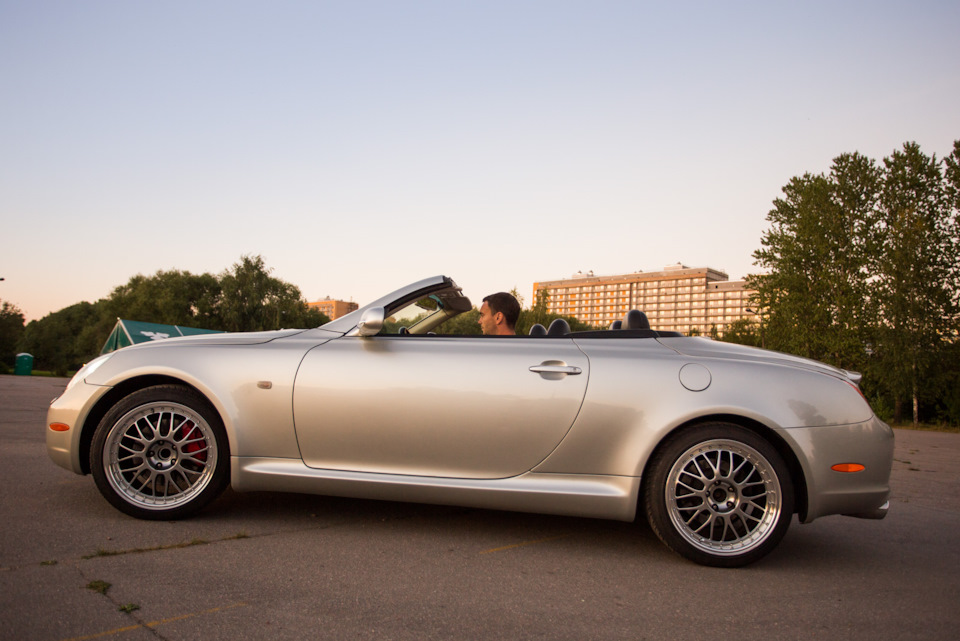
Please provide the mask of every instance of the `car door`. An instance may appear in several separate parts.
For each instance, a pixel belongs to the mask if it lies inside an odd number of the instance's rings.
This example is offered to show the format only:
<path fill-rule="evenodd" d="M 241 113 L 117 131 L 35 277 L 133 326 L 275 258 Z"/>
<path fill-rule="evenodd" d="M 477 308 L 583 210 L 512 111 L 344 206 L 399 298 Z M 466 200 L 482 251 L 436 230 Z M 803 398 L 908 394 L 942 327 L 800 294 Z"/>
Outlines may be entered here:
<path fill-rule="evenodd" d="M 569 338 L 402 336 L 377 336 L 368 338 L 344 337 L 314 348 L 305 357 L 297 374 L 294 393 L 294 416 L 299 447 L 305 463 L 310 467 L 350 471 L 458 478 L 503 478 L 518 475 L 536 466 L 560 443 L 576 417 L 584 397 L 589 371 L 588 359 Z"/>

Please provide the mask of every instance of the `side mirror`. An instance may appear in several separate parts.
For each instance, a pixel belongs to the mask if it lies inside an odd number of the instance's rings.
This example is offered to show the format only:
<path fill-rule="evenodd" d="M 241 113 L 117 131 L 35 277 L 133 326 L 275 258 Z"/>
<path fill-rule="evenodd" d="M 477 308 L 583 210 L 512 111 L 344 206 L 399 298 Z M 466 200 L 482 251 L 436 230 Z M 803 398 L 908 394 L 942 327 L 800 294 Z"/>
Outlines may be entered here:
<path fill-rule="evenodd" d="M 385 309 L 382 307 L 373 307 L 364 311 L 358 324 L 358 334 L 361 336 L 372 336 L 378 334 L 381 330 L 384 324 L 385 316 Z"/>

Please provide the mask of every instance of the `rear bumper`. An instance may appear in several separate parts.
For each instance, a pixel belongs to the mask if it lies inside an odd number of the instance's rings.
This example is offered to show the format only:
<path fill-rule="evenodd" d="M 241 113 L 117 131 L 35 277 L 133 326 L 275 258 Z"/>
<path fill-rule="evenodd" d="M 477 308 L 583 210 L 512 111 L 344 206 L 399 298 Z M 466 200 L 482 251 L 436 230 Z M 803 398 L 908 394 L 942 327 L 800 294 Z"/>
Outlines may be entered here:
<path fill-rule="evenodd" d="M 889 482 L 893 459 L 894 437 L 892 429 L 878 418 L 874 417 L 866 421 L 844 425 L 784 429 L 779 432 L 791 445 L 798 458 L 804 477 L 807 494 L 806 509 L 799 517 L 804 524 L 823 516 L 834 514 L 854 515 L 863 518 L 883 518 L 887 512 L 890 489 Z M 862 471 L 852 473 L 835 471 L 833 465 L 855 463 L 865 467 Z"/>
<path fill-rule="evenodd" d="M 855 517 L 853 518 L 872 519 L 877 520 L 885 518 L 889 510 L 889 501 L 886 501 L 882 506 L 870 511 L 852 514 L 845 514 L 845 516 Z"/>

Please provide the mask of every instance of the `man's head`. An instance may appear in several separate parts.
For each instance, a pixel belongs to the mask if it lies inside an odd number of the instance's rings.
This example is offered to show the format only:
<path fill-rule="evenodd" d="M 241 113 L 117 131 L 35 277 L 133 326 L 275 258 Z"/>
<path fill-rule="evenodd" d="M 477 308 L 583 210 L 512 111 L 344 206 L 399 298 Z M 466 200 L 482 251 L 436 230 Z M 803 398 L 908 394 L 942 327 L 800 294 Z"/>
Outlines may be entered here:
<path fill-rule="evenodd" d="M 516 325 L 520 312 L 520 306 L 515 297 L 508 293 L 500 292 L 484 297 L 480 312 L 479 324 L 484 335 L 514 335 Z"/>

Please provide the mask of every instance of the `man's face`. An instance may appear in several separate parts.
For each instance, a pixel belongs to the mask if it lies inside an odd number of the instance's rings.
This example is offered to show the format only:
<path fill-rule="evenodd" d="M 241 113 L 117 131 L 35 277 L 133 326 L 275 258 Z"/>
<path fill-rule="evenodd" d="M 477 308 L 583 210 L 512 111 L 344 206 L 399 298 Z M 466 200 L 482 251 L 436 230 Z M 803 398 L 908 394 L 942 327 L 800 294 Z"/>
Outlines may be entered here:
<path fill-rule="evenodd" d="M 496 316 L 497 316 L 490 308 L 487 302 L 484 301 L 480 309 L 480 316 L 478 322 L 481 327 L 483 335 L 496 335 L 498 331 Z"/>

